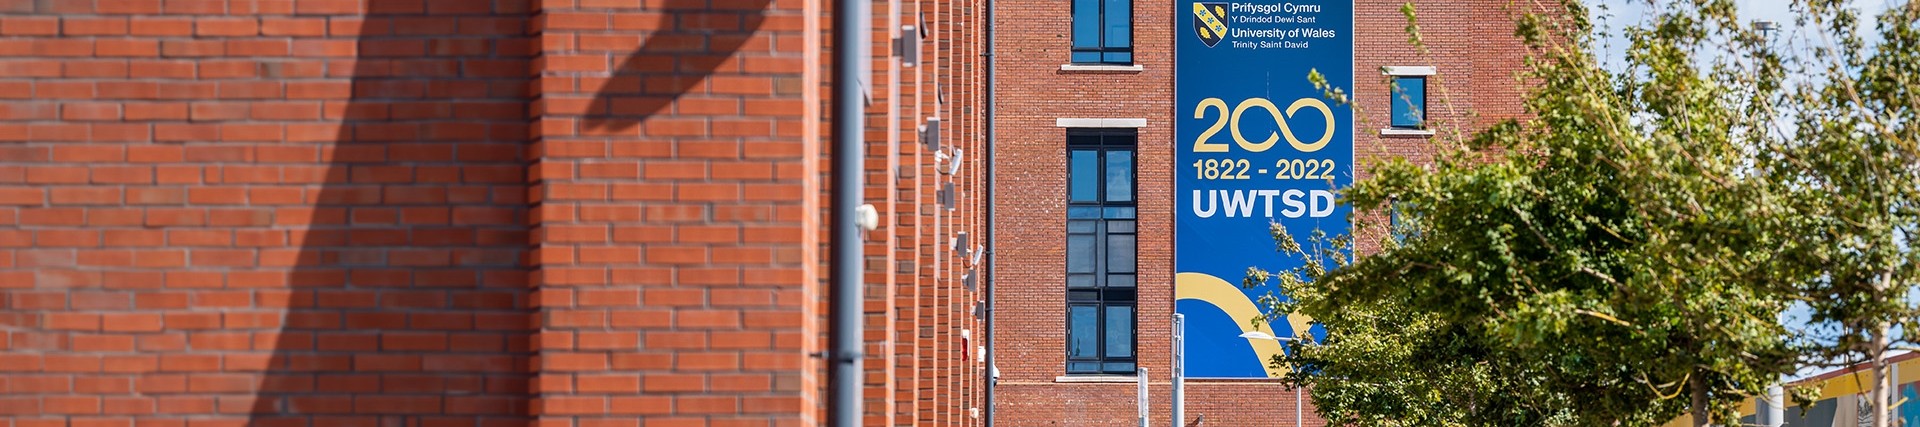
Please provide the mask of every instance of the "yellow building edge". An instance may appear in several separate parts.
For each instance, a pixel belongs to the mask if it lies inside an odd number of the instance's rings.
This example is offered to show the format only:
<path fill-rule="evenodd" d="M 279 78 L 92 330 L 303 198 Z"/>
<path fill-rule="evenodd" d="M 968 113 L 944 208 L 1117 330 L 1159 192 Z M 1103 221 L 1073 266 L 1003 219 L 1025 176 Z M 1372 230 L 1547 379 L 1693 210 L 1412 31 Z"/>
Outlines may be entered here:
<path fill-rule="evenodd" d="M 1821 391 L 1817 401 L 1839 398 L 1843 396 L 1863 394 L 1870 389 L 1872 371 L 1868 362 L 1846 368 L 1838 369 L 1789 383 L 1791 385 L 1817 385 Z M 1920 369 L 1914 369 L 1920 362 L 1920 353 L 1907 353 L 1889 358 L 1894 368 L 1896 385 L 1912 383 L 1920 380 Z M 1744 399 L 1738 409 L 1738 416 L 1743 417 L 1756 414 L 1757 402 L 1765 396 L 1757 396 Z M 1692 425 L 1691 414 L 1684 414 L 1679 417 L 1663 425 L 1663 427 L 1687 427 Z M 1789 410 L 1795 409 L 1790 399 L 1786 404 Z"/>

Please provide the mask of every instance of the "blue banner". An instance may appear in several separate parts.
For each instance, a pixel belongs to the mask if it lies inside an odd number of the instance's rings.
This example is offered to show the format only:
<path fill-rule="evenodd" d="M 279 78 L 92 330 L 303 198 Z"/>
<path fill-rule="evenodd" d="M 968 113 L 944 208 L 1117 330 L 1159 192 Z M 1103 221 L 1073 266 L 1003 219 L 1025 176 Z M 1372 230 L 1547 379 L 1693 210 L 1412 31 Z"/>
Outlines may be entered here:
<path fill-rule="evenodd" d="M 1354 77 L 1353 8 L 1351 0 L 1309 0 L 1274 2 L 1183 0 L 1175 2 L 1175 114 L 1176 312 L 1186 316 L 1185 349 L 1188 378 L 1273 378 L 1285 373 L 1267 363 L 1285 347 L 1278 340 L 1240 337 L 1249 332 L 1292 338 L 1308 330 L 1311 320 L 1295 314 L 1282 321 L 1255 323 L 1258 297 L 1279 289 L 1273 284 L 1244 290 L 1239 286 L 1249 266 L 1275 271 L 1300 266 L 1300 258 L 1278 254 L 1268 231 L 1270 221 L 1284 224 L 1301 242 L 1316 228 L 1334 236 L 1348 232 L 1347 207 L 1337 204 L 1334 191 L 1352 183 L 1354 122 L 1350 107 L 1326 98 L 1308 78 L 1316 69 L 1331 87 L 1352 90 Z"/>

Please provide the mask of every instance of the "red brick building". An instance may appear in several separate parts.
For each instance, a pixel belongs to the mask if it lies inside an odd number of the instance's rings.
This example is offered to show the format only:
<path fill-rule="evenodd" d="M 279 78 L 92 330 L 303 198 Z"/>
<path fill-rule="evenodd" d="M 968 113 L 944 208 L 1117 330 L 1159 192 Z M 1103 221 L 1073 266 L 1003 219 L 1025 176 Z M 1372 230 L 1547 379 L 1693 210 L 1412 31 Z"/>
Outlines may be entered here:
<path fill-rule="evenodd" d="M 0 427 L 71 425 L 130 427 L 220 426 L 807 426 L 822 424 L 825 328 L 826 0 L 0 0 Z M 875 1 L 865 191 L 884 219 L 866 238 L 866 425 L 1101 425 L 1130 423 L 1133 386 L 1065 374 L 1062 296 L 1064 119 L 1138 119 L 1140 229 L 1168 229 L 1170 81 L 1168 5 L 1132 5 L 1134 67 L 1069 67 L 1068 9 L 1049 3 L 996 2 L 995 162 L 987 163 L 985 1 Z M 1420 1 L 1433 57 L 1418 57 L 1404 44 L 1397 2 L 1361 2 L 1360 67 L 1431 64 L 1453 87 L 1463 111 L 1517 113 L 1509 78 L 1518 54 L 1496 4 Z M 1166 373 L 1168 294 L 1170 239 L 1145 231 L 1139 239 L 1139 365 Z M 1216 425 L 1266 424 L 1292 415 L 1281 387 L 1265 382 L 1190 383 L 1188 412 Z M 982 321 L 987 286 L 997 287 L 998 385 L 989 404 Z M 1419 141 L 1367 136 L 1358 144 L 1361 156 L 1418 155 Z M 986 182 L 995 172 L 996 275 L 985 270 Z M 1384 85 L 1355 87 L 1363 105 L 1384 102 Z M 1166 415 L 1164 380 L 1154 380 L 1155 415 Z"/>
<path fill-rule="evenodd" d="M 1189 118 L 1173 106 L 1173 41 L 1192 34 L 1173 34 L 1175 20 L 1192 18 L 1163 2 L 1132 3 L 1130 59 L 1075 56 L 1075 18 L 1066 2 L 997 2 L 996 94 L 995 259 L 995 344 L 1000 375 L 994 394 L 995 423 L 1011 426 L 1065 425 L 1096 426 L 1134 425 L 1136 379 L 1130 375 L 1084 375 L 1070 372 L 1068 357 L 1068 148 L 1076 131 L 1128 135 L 1136 153 L 1137 247 L 1132 271 L 1137 273 L 1134 356 L 1138 366 L 1149 369 L 1151 419 L 1164 424 L 1170 411 L 1171 318 L 1173 314 L 1173 176 L 1175 172 L 1172 122 Z M 1355 87 L 1349 89 L 1359 109 L 1354 145 L 1357 166 L 1370 159 L 1403 156 L 1416 161 L 1428 157 L 1427 132 L 1391 129 L 1387 66 L 1399 74 L 1425 77 L 1432 85 L 1426 103 L 1428 121 L 1468 129 L 1523 112 L 1516 78 L 1525 50 L 1516 37 L 1505 1 L 1413 1 L 1430 53 L 1422 56 L 1408 41 L 1401 1 L 1356 0 L 1354 18 Z M 1298 403 L 1292 391 L 1271 380 L 1189 380 L 1185 384 L 1185 423 L 1202 416 L 1206 426 L 1292 425 Z M 1083 0 L 1073 5 L 1125 5 L 1129 1 Z M 1311 408 L 1305 408 L 1306 425 L 1320 425 Z"/>
<path fill-rule="evenodd" d="M 404 425 L 409 426 L 799 426 L 819 423 L 823 316 L 822 256 L 826 2 L 817 0 L 0 0 L 0 295 L 0 426 Z M 943 118 L 944 150 L 978 151 L 976 108 L 979 47 L 973 2 L 876 2 L 868 194 L 888 218 L 868 239 L 868 425 L 958 425 L 971 422 L 982 370 L 968 351 L 974 296 L 960 281 L 970 267 L 948 240 L 978 223 L 979 157 L 963 157 L 968 166 L 940 174 L 916 131 L 925 118 Z M 914 23 L 925 32 L 914 67 L 887 53 L 888 42 Z M 947 182 L 957 187 L 947 207 L 936 198 Z"/>

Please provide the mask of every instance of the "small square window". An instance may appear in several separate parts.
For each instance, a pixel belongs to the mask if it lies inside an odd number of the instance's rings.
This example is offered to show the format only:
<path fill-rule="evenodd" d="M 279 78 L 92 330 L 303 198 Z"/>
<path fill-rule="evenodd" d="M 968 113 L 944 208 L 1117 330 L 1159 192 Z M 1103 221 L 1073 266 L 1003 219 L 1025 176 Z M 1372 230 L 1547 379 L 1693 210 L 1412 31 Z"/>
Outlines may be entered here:
<path fill-rule="evenodd" d="M 1426 128 L 1426 76 L 1394 76 L 1393 81 L 1390 112 L 1391 116 L 1390 124 L 1391 128 L 1417 130 Z"/>

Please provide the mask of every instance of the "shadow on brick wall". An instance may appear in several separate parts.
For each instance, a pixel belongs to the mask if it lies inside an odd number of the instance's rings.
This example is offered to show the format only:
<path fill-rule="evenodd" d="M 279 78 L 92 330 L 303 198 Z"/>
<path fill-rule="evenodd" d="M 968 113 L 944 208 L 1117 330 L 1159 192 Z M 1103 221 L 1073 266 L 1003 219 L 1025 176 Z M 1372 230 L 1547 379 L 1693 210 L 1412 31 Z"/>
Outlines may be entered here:
<path fill-rule="evenodd" d="M 772 0 L 664 0 L 660 19 L 647 29 L 655 31 L 613 68 L 613 75 L 600 86 L 590 102 L 583 125 L 588 129 L 602 133 L 628 130 L 656 114 L 713 115 L 725 116 L 742 114 L 737 104 L 731 112 L 723 102 L 714 109 L 681 100 L 694 100 L 714 89 L 717 76 L 742 73 L 746 66 L 734 55 L 743 48 L 768 49 L 770 39 L 754 39 L 755 33 L 766 20 L 765 13 Z M 665 111 L 680 102 L 679 111 Z"/>
<path fill-rule="evenodd" d="M 299 254 L 289 278 L 291 293 L 268 369 L 249 414 L 249 425 L 294 426 L 408 426 L 527 425 L 529 405 L 531 315 L 527 299 L 526 153 L 530 40 L 526 0 L 471 1 L 369 0 L 352 61 L 334 60 L 327 64 L 332 77 L 351 73 L 352 98 L 328 102 L 328 119 L 343 122 L 336 139 L 322 144 L 326 183 L 305 192 L 312 209 L 310 225 L 291 224 Z M 334 30 L 351 29 L 351 20 L 334 18 Z"/>

